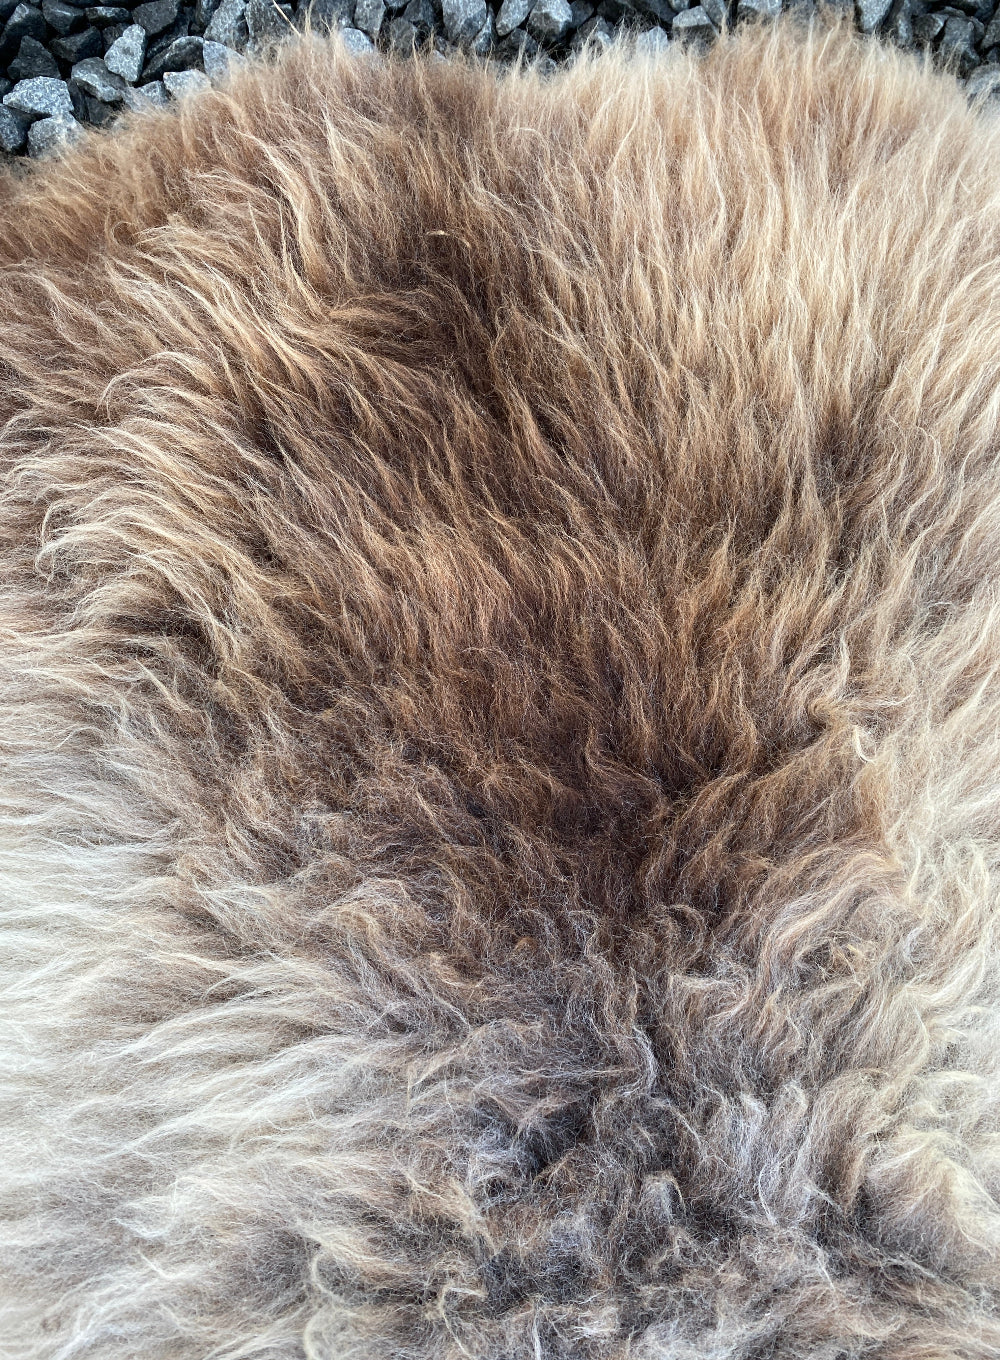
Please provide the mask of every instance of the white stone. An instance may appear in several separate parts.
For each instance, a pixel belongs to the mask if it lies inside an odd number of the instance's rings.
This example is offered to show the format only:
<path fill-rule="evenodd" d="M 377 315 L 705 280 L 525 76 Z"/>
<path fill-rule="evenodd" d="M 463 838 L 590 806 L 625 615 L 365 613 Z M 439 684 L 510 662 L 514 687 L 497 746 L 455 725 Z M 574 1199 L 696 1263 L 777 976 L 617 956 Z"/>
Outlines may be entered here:
<path fill-rule="evenodd" d="M 133 84 L 139 79 L 143 68 L 146 46 L 146 32 L 139 24 L 132 24 L 124 32 L 108 49 L 103 59 L 108 70 L 120 76 L 126 81 Z"/>
<path fill-rule="evenodd" d="M 3 103 L 10 108 L 26 113 L 44 116 L 63 116 L 72 117 L 73 111 L 72 99 L 65 81 L 50 77 L 34 77 L 17 82 L 11 91 L 3 97 Z"/>

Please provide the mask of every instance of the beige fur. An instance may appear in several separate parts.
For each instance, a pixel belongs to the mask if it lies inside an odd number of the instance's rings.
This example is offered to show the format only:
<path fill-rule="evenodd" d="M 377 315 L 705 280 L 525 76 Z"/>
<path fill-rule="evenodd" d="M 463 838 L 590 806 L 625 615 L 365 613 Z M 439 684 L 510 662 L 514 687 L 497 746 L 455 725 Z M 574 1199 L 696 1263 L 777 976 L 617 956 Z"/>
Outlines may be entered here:
<path fill-rule="evenodd" d="M 1000 126 L 945 76 L 826 22 L 725 36 L 709 55 L 591 57 L 549 79 L 457 62 L 358 60 L 316 38 L 173 113 L 150 114 L 0 194 L 1 634 L 0 1356 L 11 1360 L 847 1360 L 977 1360 L 1000 1356 L 1000 593 Z"/>

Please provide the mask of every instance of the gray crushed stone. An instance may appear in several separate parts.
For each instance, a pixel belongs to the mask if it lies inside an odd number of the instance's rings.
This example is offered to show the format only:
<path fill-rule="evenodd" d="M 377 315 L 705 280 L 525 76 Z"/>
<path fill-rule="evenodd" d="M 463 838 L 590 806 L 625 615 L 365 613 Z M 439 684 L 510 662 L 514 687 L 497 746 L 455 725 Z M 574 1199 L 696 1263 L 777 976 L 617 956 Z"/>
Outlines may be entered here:
<path fill-rule="evenodd" d="M 28 154 L 33 157 L 41 157 L 67 149 L 77 142 L 84 134 L 84 130 L 80 123 L 71 115 L 62 113 L 51 116 L 47 116 L 37 120 L 28 127 L 27 134 Z"/>
<path fill-rule="evenodd" d="M 128 85 L 124 93 L 123 102 L 126 108 L 133 111 L 143 111 L 156 108 L 166 107 L 170 102 L 166 88 L 162 81 L 152 81 L 138 87 Z"/>
<path fill-rule="evenodd" d="M 71 77 L 86 93 L 105 103 L 120 103 L 123 99 L 126 82 L 121 76 L 111 72 L 104 61 L 99 58 L 88 58 L 72 66 Z"/>
<path fill-rule="evenodd" d="M 249 32 L 246 15 L 246 0 L 222 0 L 206 29 L 204 35 L 208 40 L 217 42 L 241 53 L 249 40 Z"/>
<path fill-rule="evenodd" d="M 221 43 L 205 40 L 203 44 L 202 53 L 204 73 L 212 83 L 218 83 L 226 79 L 235 69 L 244 64 L 244 58 L 237 52 Z"/>
<path fill-rule="evenodd" d="M 6 106 L 0 105 L 0 150 L 9 153 L 15 152 L 23 148 L 26 144 L 27 130 L 30 124 L 29 118 Z"/>
<path fill-rule="evenodd" d="M 442 14 L 445 31 L 448 41 L 457 45 L 467 45 L 476 37 L 486 21 L 487 13 L 486 0 L 442 0 Z"/>
<path fill-rule="evenodd" d="M 525 22 L 532 7 L 532 0 L 503 0 L 496 18 L 496 31 L 501 38 L 506 36 Z"/>
<path fill-rule="evenodd" d="M 189 69 L 185 70 L 164 72 L 163 84 L 169 94 L 173 99 L 178 100 L 212 87 L 208 77 L 198 70 Z"/>
<path fill-rule="evenodd" d="M 62 115 L 73 116 L 73 105 L 69 90 L 65 81 L 47 77 L 38 77 L 19 81 L 3 99 L 4 106 L 39 117 Z"/>
<path fill-rule="evenodd" d="M 560 42 L 571 27 L 573 15 L 568 0 L 536 0 L 528 16 L 526 27 L 530 35 L 541 44 Z"/>
<path fill-rule="evenodd" d="M 133 24 L 126 28 L 120 37 L 116 39 L 106 51 L 103 59 L 109 71 L 118 75 L 128 83 L 133 84 L 139 80 L 144 62 L 146 46 L 146 32 L 139 24 Z"/>

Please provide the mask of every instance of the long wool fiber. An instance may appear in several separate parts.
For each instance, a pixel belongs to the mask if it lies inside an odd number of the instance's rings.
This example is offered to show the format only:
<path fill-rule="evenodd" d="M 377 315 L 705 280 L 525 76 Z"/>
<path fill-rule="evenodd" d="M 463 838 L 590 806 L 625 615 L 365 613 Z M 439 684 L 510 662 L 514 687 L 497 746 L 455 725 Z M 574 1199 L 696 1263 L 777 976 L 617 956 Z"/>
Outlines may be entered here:
<path fill-rule="evenodd" d="M 0 1356 L 31 1360 L 986 1360 L 1000 1344 L 1000 119 L 915 58 L 869 44 L 823 16 L 725 35 L 709 54 L 593 55 L 550 78 L 455 61 L 353 59 L 335 39 L 308 38 L 280 60 L 0 187 L 0 770 L 0 1261 Z"/>

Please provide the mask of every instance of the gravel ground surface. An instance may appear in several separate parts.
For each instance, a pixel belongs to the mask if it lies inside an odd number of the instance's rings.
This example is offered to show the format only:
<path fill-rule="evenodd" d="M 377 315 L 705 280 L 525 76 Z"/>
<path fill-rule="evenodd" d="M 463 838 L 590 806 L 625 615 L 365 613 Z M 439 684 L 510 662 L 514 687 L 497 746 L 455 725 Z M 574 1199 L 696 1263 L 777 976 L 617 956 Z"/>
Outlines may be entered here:
<path fill-rule="evenodd" d="M 774 16 L 783 8 L 781 0 L 603 0 L 399 0 L 298 0 L 297 7 L 272 0 L 160 0 L 82 7 L 63 0 L 0 0 L 0 152 L 5 157 L 46 155 L 73 142 L 84 124 L 107 126 L 124 110 L 166 104 L 223 79 L 232 64 L 271 51 L 304 22 L 308 10 L 314 27 L 343 29 L 358 54 L 378 48 L 405 54 L 431 41 L 442 55 L 458 46 L 502 62 L 539 54 L 544 68 L 571 59 L 584 43 L 607 45 L 624 27 L 640 32 L 640 43 L 654 49 L 675 41 L 711 42 L 722 26 L 736 24 L 752 15 Z M 942 64 L 947 63 L 974 93 L 984 88 L 1000 98 L 1000 0 L 958 0 L 934 5 L 925 0 L 848 0 L 860 31 L 881 34 L 903 47 L 928 47 Z M 793 7 L 808 13 L 814 0 L 794 0 Z"/>

